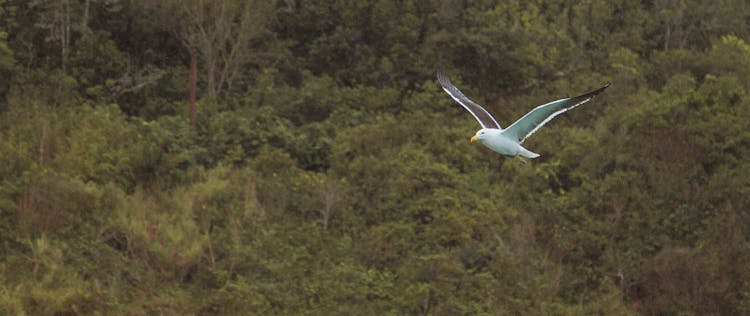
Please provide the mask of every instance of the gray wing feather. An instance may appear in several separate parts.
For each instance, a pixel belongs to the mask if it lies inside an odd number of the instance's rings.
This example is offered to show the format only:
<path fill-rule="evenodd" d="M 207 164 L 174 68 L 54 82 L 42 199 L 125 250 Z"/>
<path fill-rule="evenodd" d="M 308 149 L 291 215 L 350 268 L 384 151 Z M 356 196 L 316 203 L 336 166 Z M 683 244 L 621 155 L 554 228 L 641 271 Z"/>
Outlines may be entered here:
<path fill-rule="evenodd" d="M 437 80 L 441 83 L 443 90 L 447 93 L 457 102 L 463 106 L 466 110 L 470 112 L 483 128 L 501 129 L 500 125 L 496 121 L 493 116 L 482 107 L 465 96 L 459 89 L 455 87 L 444 73 L 440 69 L 437 72 Z"/>
<path fill-rule="evenodd" d="M 521 143 L 548 122 L 558 115 L 587 102 L 591 100 L 609 86 L 609 82 L 601 88 L 586 93 L 576 97 L 570 98 L 562 99 L 538 106 L 508 127 L 503 133 L 507 136 Z"/>

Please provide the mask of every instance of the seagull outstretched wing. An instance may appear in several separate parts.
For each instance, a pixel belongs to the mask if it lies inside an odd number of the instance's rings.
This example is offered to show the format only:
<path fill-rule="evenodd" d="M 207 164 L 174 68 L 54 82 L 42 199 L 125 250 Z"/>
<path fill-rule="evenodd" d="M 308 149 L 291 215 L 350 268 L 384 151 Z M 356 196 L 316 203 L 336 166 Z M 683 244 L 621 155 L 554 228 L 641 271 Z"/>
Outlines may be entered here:
<path fill-rule="evenodd" d="M 600 88 L 575 97 L 562 99 L 538 106 L 526 114 L 502 132 L 506 136 L 521 143 L 545 124 L 551 120 L 556 116 L 591 100 L 609 86 L 609 82 Z"/>
<path fill-rule="evenodd" d="M 473 115 L 476 120 L 480 123 L 483 128 L 500 129 L 502 128 L 500 126 L 491 114 L 482 107 L 465 96 L 459 89 L 454 86 L 446 75 L 441 70 L 437 70 L 437 80 L 441 83 L 443 90 L 449 94 L 452 98 L 460 104 Z"/>

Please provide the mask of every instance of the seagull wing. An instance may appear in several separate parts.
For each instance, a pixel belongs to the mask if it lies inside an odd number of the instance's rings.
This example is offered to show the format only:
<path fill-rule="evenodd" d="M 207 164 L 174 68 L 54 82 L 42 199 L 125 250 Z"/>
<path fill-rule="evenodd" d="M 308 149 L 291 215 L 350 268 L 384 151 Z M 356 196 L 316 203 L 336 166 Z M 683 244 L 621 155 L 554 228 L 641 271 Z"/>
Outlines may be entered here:
<path fill-rule="evenodd" d="M 465 96 L 459 89 L 454 86 L 446 75 L 441 70 L 437 70 L 437 80 L 441 83 L 443 90 L 449 94 L 452 98 L 460 104 L 473 115 L 476 120 L 480 123 L 483 128 L 501 129 L 500 125 L 496 121 L 491 114 L 482 107 Z"/>
<path fill-rule="evenodd" d="M 575 97 L 562 99 L 541 105 L 529 112 L 502 132 L 503 134 L 521 143 L 545 124 L 551 120 L 556 116 L 591 100 L 609 86 L 609 82 L 600 88 Z"/>

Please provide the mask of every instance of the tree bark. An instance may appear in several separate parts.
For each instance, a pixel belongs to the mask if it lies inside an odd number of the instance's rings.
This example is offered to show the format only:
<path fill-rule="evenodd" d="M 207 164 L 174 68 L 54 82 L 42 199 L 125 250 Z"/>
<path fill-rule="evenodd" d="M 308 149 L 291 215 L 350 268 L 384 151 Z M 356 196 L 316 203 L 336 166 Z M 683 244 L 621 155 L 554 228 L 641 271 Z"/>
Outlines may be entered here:
<path fill-rule="evenodd" d="M 70 42 L 70 15 L 69 0 L 62 0 L 61 3 L 61 29 L 61 64 L 63 73 L 67 73 L 67 65 L 66 67 L 69 46 Z"/>
<path fill-rule="evenodd" d="M 86 0 L 84 6 L 84 10 L 83 17 L 81 23 L 81 29 L 80 31 L 85 35 L 89 33 L 88 23 L 89 21 L 90 8 L 90 4 L 91 0 Z"/>
<path fill-rule="evenodd" d="M 196 110 L 197 78 L 197 58 L 195 48 L 191 46 L 190 51 L 190 97 L 189 101 L 190 107 L 190 124 L 192 128 L 195 128 L 196 122 Z"/>

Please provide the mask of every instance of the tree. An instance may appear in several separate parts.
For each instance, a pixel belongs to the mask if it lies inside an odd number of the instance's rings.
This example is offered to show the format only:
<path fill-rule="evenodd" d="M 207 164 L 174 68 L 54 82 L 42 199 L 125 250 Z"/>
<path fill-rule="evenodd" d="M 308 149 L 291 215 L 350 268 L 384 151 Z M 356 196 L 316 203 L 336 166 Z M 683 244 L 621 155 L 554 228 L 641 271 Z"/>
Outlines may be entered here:
<path fill-rule="evenodd" d="M 212 1 L 196 0 L 194 1 L 181 1 L 181 7 L 187 18 L 183 38 L 187 38 L 188 45 L 192 44 L 202 58 L 206 71 L 206 89 L 209 98 L 214 99 L 220 97 L 234 85 L 243 68 L 259 58 L 254 56 L 253 45 L 267 30 L 267 25 L 273 17 L 275 5 L 275 1 Z"/>
<path fill-rule="evenodd" d="M 197 0 L 183 1 L 179 0 L 163 1 L 141 0 L 144 5 L 155 13 L 155 17 L 163 19 L 163 26 L 180 39 L 190 55 L 190 110 L 191 124 L 195 126 L 198 58 L 205 69 L 205 88 L 208 99 L 213 100 L 221 97 L 235 85 L 244 68 L 260 58 L 254 55 L 253 46 L 257 40 L 267 32 L 267 25 L 274 16 L 275 1 L 240 1 L 236 0 L 216 1 Z"/>
<path fill-rule="evenodd" d="M 48 35 L 45 39 L 52 42 L 57 42 L 60 51 L 59 59 L 61 68 L 64 74 L 67 69 L 67 61 L 70 49 L 73 22 L 71 22 L 73 13 L 72 10 L 70 0 L 32 0 L 29 4 L 30 9 L 38 12 L 39 16 L 36 26 L 48 31 Z"/>
<path fill-rule="evenodd" d="M 12 50 L 8 46 L 7 40 L 8 34 L 6 30 L 0 29 L 0 72 L 6 80 L 0 86 L 0 99 L 5 99 L 11 80 L 7 80 L 11 77 L 12 69 L 15 64 Z M 2 0 L 0 3 L 0 19 L 9 19 L 3 7 L 6 0 Z"/>

